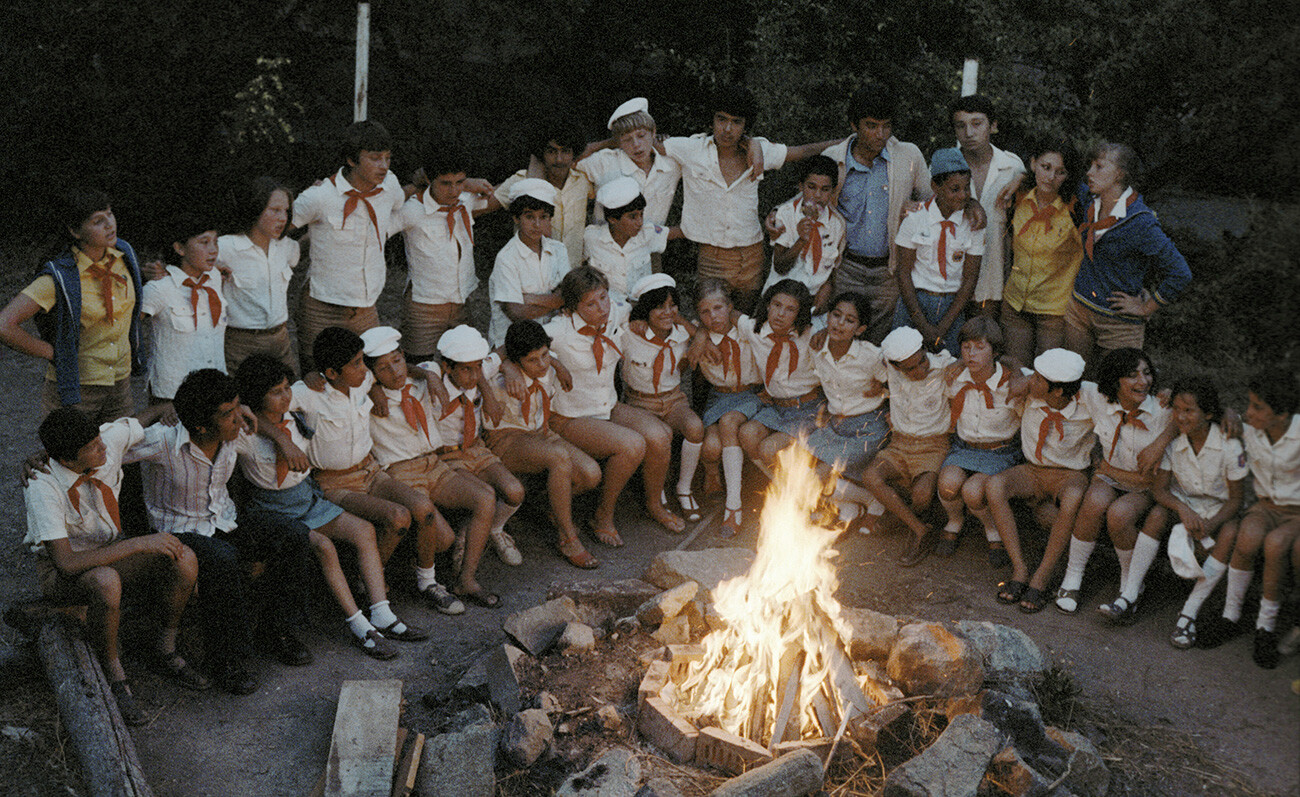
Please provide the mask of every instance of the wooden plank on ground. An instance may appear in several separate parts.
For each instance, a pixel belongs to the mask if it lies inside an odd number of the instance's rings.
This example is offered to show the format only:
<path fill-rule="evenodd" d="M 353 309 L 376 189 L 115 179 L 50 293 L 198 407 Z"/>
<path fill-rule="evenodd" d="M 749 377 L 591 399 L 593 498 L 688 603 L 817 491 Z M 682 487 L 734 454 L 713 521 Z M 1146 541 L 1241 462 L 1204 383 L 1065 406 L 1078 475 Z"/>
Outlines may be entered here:
<path fill-rule="evenodd" d="M 401 758 L 395 775 L 392 792 L 392 797 L 409 797 L 413 793 L 420 763 L 425 739 L 424 735 L 417 732 L 411 736 L 410 742 Z"/>
<path fill-rule="evenodd" d="M 328 759 L 325 790 L 326 797 L 389 797 L 392 788 L 401 704 L 402 681 L 395 679 L 369 681 L 345 680 L 341 688 Z"/>

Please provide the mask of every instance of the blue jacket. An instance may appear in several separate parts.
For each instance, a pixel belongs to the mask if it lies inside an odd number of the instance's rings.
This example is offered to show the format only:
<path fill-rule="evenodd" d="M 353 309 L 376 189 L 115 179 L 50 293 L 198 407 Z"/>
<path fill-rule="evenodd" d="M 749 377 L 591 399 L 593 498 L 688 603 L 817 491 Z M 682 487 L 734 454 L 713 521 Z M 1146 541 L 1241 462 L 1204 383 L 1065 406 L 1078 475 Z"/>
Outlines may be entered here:
<path fill-rule="evenodd" d="M 64 406 L 79 403 L 81 382 L 78 361 L 81 326 L 81 282 L 75 258 L 70 250 L 43 264 L 36 276 L 51 275 L 56 289 L 56 305 L 50 312 L 38 314 L 36 321 L 41 337 L 52 345 L 54 352 L 53 362 L 60 401 Z M 142 290 L 142 278 L 136 253 L 128 243 L 119 239 L 114 246 L 122 252 L 134 285 L 135 298 L 129 332 L 133 373 L 143 372 L 139 303 Z"/>
<path fill-rule="evenodd" d="M 1150 293 L 1159 304 L 1164 305 L 1176 298 L 1191 281 L 1191 272 L 1185 259 L 1161 228 L 1155 214 L 1138 194 L 1127 210 L 1127 215 L 1095 240 L 1092 258 L 1085 250 L 1073 291 L 1073 297 L 1096 312 L 1122 320 L 1141 323 L 1143 319 L 1117 313 L 1110 308 L 1108 297 L 1117 291 L 1136 296 L 1140 295 L 1149 276 L 1154 285 Z M 1081 207 L 1087 208 L 1094 198 L 1084 187 L 1080 191 Z M 1081 232 L 1086 246 L 1087 230 L 1081 225 Z"/>

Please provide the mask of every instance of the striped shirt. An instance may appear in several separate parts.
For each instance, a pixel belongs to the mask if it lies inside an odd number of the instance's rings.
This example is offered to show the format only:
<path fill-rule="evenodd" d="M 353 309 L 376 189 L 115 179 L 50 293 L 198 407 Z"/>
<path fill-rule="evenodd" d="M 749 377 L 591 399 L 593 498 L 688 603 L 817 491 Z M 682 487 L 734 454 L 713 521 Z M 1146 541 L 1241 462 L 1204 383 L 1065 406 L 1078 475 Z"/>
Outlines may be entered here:
<path fill-rule="evenodd" d="M 130 449 L 125 461 L 143 461 L 145 499 L 152 525 L 156 531 L 178 534 L 190 532 L 212 537 L 216 531 L 232 531 L 237 527 L 236 508 L 226 488 L 236 463 L 236 445 L 222 443 L 213 462 L 193 443 L 184 425 L 153 424 L 144 430 L 144 439 Z"/>

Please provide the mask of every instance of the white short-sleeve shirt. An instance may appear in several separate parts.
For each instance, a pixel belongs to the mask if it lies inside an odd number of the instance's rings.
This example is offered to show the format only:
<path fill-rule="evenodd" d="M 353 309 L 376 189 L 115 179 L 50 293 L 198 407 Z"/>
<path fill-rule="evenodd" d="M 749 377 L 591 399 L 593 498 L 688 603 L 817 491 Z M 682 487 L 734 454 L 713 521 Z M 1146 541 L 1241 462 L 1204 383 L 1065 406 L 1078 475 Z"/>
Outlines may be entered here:
<path fill-rule="evenodd" d="M 465 391 L 455 384 L 450 375 L 442 374 L 442 382 L 448 396 L 448 403 L 438 408 L 435 417 L 443 446 L 462 446 L 474 442 L 465 440 L 465 414 L 464 406 L 459 400 L 462 394 L 473 406 L 475 439 L 481 439 L 484 426 L 484 416 L 480 391 L 476 385 Z M 500 358 L 495 352 L 482 361 L 481 366 L 484 378 L 490 382 L 496 378 L 500 371 Z M 431 361 L 421 364 L 422 368 L 437 373 L 442 373 L 441 364 Z"/>
<path fill-rule="evenodd" d="M 1200 452 L 1196 452 L 1185 434 L 1180 434 L 1166 450 L 1159 469 L 1171 472 L 1169 487 L 1172 494 L 1202 518 L 1209 519 L 1219 512 L 1229 498 L 1229 483 L 1243 480 L 1249 471 L 1242 445 L 1239 441 L 1224 435 L 1217 424 L 1211 424 Z"/>
<path fill-rule="evenodd" d="M 930 199 L 919 209 L 906 216 L 901 223 L 895 239 L 895 245 L 916 251 L 915 264 L 911 272 L 914 286 L 920 290 L 947 294 L 954 293 L 960 288 L 966 255 L 984 255 L 984 234 L 973 232 L 961 209 L 945 219 L 935 199 Z M 944 237 L 945 258 L 942 268 L 938 258 L 941 232 Z M 943 231 L 944 222 L 955 224 L 955 230 Z"/>
<path fill-rule="evenodd" d="M 652 272 L 651 254 L 665 252 L 668 239 L 668 228 L 647 223 L 621 247 L 615 241 L 606 223 L 589 225 L 584 234 L 585 253 L 589 264 L 605 275 L 609 283 L 609 294 L 617 300 L 626 300 L 631 289 L 638 281 Z"/>
<path fill-rule="evenodd" d="M 406 200 L 399 214 L 397 223 L 403 234 L 408 266 L 408 280 L 413 301 L 425 304 L 464 303 L 478 285 L 473 256 L 473 212 L 487 207 L 487 200 L 470 192 L 461 193 L 456 205 L 442 207 L 434 199 L 427 188 Z"/>
<path fill-rule="evenodd" d="M 314 469 L 343 470 L 359 464 L 370 454 L 372 447 L 369 418 L 373 403 L 368 393 L 374 382 L 372 374 L 367 371 L 363 385 L 350 389 L 345 393 L 328 384 L 318 393 L 300 381 L 292 386 L 293 397 L 290 408 L 303 411 L 306 423 L 315 431 L 305 450 Z"/>
<path fill-rule="evenodd" d="M 956 431 L 961 440 L 975 444 L 986 444 L 1010 440 L 1019 430 L 1021 421 L 1018 404 L 1010 399 L 1010 372 L 999 363 L 995 363 L 992 374 L 983 384 L 983 389 L 979 388 L 969 369 L 963 369 L 947 390 L 955 409 L 957 396 L 963 395 L 961 412 L 956 417 Z"/>
<path fill-rule="evenodd" d="M 164 277 L 146 283 L 142 291 L 140 310 L 142 314 L 151 317 L 148 377 L 150 392 L 159 398 L 171 400 L 184 377 L 194 370 L 210 367 L 225 372 L 224 340 L 227 317 L 220 276 L 214 269 L 207 272 L 204 284 L 216 293 L 219 309 L 217 318 L 213 318 L 209 298 L 212 294 L 208 290 L 198 289 L 198 303 L 192 303 L 192 289 L 182 284 L 189 276 L 178 267 L 168 266 Z"/>
<path fill-rule="evenodd" d="M 722 174 L 716 145 L 711 134 L 701 133 L 687 137 L 670 137 L 664 141 L 665 153 L 680 164 L 682 172 L 683 198 L 681 228 L 685 237 L 693 241 L 722 248 L 735 248 L 762 242 L 763 234 L 758 214 L 758 186 L 763 176 L 751 180 L 752 167 L 746 169 L 729 185 Z M 784 163 L 787 155 L 787 146 L 756 137 L 751 140 L 761 146 L 765 170 L 779 169 Z"/>
<path fill-rule="evenodd" d="M 828 341 L 813 352 L 813 365 L 826 397 L 828 412 L 840 416 L 855 416 L 876 410 L 884 403 L 886 396 L 883 387 L 878 395 L 868 397 L 863 394 L 874 380 L 886 385 L 888 377 L 884 360 L 880 348 L 866 340 L 853 340 L 845 354 L 837 359 L 830 353 Z"/>
<path fill-rule="evenodd" d="M 893 364 L 887 364 L 888 382 L 890 401 L 890 420 L 893 430 L 909 436 L 924 437 L 948 434 L 951 424 L 951 415 L 943 370 L 957 360 L 948 352 L 943 350 L 938 353 L 928 353 L 930 369 L 926 376 L 919 380 L 914 380 L 904 375 Z"/>
<path fill-rule="evenodd" d="M 1096 433 L 1101 444 L 1103 458 L 1113 467 L 1121 470 L 1138 471 L 1138 454 L 1157 439 L 1166 430 L 1172 414 L 1169 409 L 1161 406 L 1159 400 L 1154 396 L 1148 395 L 1135 411 L 1137 419 L 1145 428 L 1141 428 L 1129 421 L 1120 426 L 1124 411 L 1120 404 L 1110 402 L 1099 390 L 1094 382 L 1084 382 L 1079 392 L 1079 398 L 1092 416 Z"/>
<path fill-rule="evenodd" d="M 271 240 L 265 252 L 245 234 L 221 236 L 218 240 L 218 266 L 228 267 L 231 275 L 222 282 L 230 327 L 255 330 L 269 329 L 288 321 L 287 292 L 293 273 L 300 259 L 300 246 L 298 241 L 285 237 Z"/>
<path fill-rule="evenodd" d="M 1254 478 L 1254 488 L 1257 495 L 1284 506 L 1300 506 L 1300 414 L 1294 414 L 1287 430 L 1276 444 L 1270 442 L 1264 432 L 1248 425 L 1244 426 L 1243 434 L 1250 470 Z"/>
<path fill-rule="evenodd" d="M 783 279 L 794 279 L 805 285 L 813 295 L 825 284 L 838 263 L 846 245 L 847 225 L 842 216 L 832 206 L 820 210 L 815 219 L 818 225 L 817 233 L 821 242 L 820 258 L 814 260 L 811 244 L 797 257 L 791 269 L 785 274 L 779 274 L 774 267 L 770 271 L 763 290 Z M 785 228 L 782 233 L 772 244 L 792 249 L 799 240 L 798 224 L 805 218 L 801 194 L 778 206 L 776 210 L 777 223 Z"/>
<path fill-rule="evenodd" d="M 524 294 L 545 294 L 554 292 L 570 269 L 570 261 L 564 243 L 543 237 L 540 255 L 526 245 L 515 234 L 498 253 L 489 282 L 489 296 L 491 304 L 488 340 L 495 347 L 503 344 L 510 321 L 501 305 L 508 303 L 522 303 Z M 548 319 L 543 317 L 536 320 L 543 323 Z"/>
<path fill-rule="evenodd" d="M 416 402 L 423 415 L 424 427 L 412 426 L 402 407 L 402 399 L 405 389 L 382 388 L 387 404 L 387 414 L 384 418 L 373 414 L 369 414 L 370 432 L 373 445 L 372 452 L 379 464 L 384 467 L 431 453 L 444 445 L 439 428 L 438 413 L 435 408 L 425 378 L 408 378 L 406 386 L 410 388 L 409 394 Z"/>
<path fill-rule="evenodd" d="M 558 191 L 552 218 L 552 230 L 556 240 L 565 245 L 565 253 L 569 260 L 569 268 L 575 268 L 582 264 L 583 256 L 583 233 L 588 220 L 588 200 L 592 193 L 592 186 L 586 175 L 576 168 L 571 168 L 564 184 Z M 494 195 L 503 206 L 508 208 L 510 203 L 509 194 L 511 187 L 520 180 L 527 178 L 544 178 L 541 162 L 535 156 L 531 156 L 529 168 L 517 172 L 495 189 Z"/>
<path fill-rule="evenodd" d="M 747 325 L 736 325 L 752 351 L 757 372 L 762 378 L 766 392 L 775 399 L 791 399 L 805 395 L 818 386 L 819 381 L 814 368 L 810 341 L 815 331 L 811 326 L 801 334 L 791 336 L 794 346 L 794 350 L 783 342 L 778 353 L 770 377 L 768 373 L 769 360 L 777 345 L 770 324 L 765 322 L 757 333 L 751 320 Z"/>
<path fill-rule="evenodd" d="M 552 405 L 553 412 L 568 417 L 591 417 L 607 419 L 617 399 L 614 376 L 616 367 L 622 356 L 620 348 L 627 313 L 615 305 L 605 327 L 601 344 L 602 358 L 599 370 L 597 368 L 593 336 L 583 334 L 578 331 L 588 325 L 576 314 L 561 314 L 547 323 L 545 329 L 552 340 L 551 353 L 571 374 L 572 390 L 558 392 Z"/>
<path fill-rule="evenodd" d="M 524 379 L 530 395 L 527 414 L 524 410 L 524 402 L 511 396 L 505 389 L 505 376 L 499 373 L 490 383 L 493 394 L 502 408 L 502 416 L 499 422 L 493 423 L 490 418 L 484 418 L 484 424 L 488 430 L 506 430 L 539 431 L 547 424 L 546 407 L 553 406 L 557 390 L 552 370 L 540 379 L 534 379 L 525 375 Z"/>
<path fill-rule="evenodd" d="M 334 176 L 303 191 L 293 202 L 293 227 L 310 227 L 309 264 L 309 289 L 311 297 L 322 302 L 351 307 L 369 307 L 375 304 L 384 286 L 386 275 L 384 244 L 391 233 L 393 218 L 405 201 L 405 194 L 396 175 L 391 170 L 387 173 L 379 194 L 368 199 L 376 215 L 373 222 L 364 201 L 359 201 L 345 220 L 346 191 L 352 189 L 341 168 Z"/>
<path fill-rule="evenodd" d="M 624 327 L 620 343 L 623 353 L 623 378 L 628 388 L 643 394 L 655 394 L 675 389 L 681 384 L 680 365 L 688 347 L 690 336 L 685 327 L 677 324 L 662 342 L 648 328 L 644 337 Z"/>
<path fill-rule="evenodd" d="M 644 219 L 651 224 L 665 225 L 681 175 L 681 167 L 674 159 L 653 154 L 653 161 L 649 172 L 644 171 L 620 148 L 610 148 L 597 151 L 577 163 L 575 167 L 586 174 L 593 186 L 598 188 L 618 176 L 629 176 L 637 181 L 646 200 Z M 598 218 L 603 218 L 603 214 L 598 213 Z"/>
<path fill-rule="evenodd" d="M 279 458 L 275 444 L 268 438 L 254 434 L 242 434 L 235 442 L 237 458 L 241 471 L 247 479 L 259 488 L 273 491 L 286 490 L 296 486 L 309 477 L 309 471 L 287 470 L 282 482 L 277 481 L 277 465 Z M 285 426 L 292 442 L 301 450 L 306 452 L 309 446 L 291 416 L 285 415 L 289 422 Z"/>
<path fill-rule="evenodd" d="M 701 373 L 710 384 L 722 388 L 733 389 L 757 384 L 761 379 L 748 338 L 740 330 L 753 328 L 753 319 L 741 313 L 731 329 L 725 333 L 708 332 L 709 339 L 722 355 L 721 361 L 715 364 L 706 359 L 699 359 L 698 366 Z"/>
<path fill-rule="evenodd" d="M 1096 442 L 1092 416 L 1076 395 L 1065 407 L 1058 411 L 1048 406 L 1041 398 L 1027 398 L 1020 425 L 1022 449 L 1028 463 L 1045 467 L 1065 468 L 1082 471 L 1090 466 L 1091 452 Z"/>

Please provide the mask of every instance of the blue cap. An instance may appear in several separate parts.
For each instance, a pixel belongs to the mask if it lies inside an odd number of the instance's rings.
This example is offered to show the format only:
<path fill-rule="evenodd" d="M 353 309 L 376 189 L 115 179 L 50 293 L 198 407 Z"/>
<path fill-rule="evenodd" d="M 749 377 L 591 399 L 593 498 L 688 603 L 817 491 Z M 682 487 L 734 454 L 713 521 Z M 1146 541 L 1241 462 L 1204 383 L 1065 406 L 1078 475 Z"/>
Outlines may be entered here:
<path fill-rule="evenodd" d="M 933 177 L 956 172 L 969 172 L 970 168 L 959 148 L 954 147 L 936 150 L 932 156 L 931 173 Z"/>

